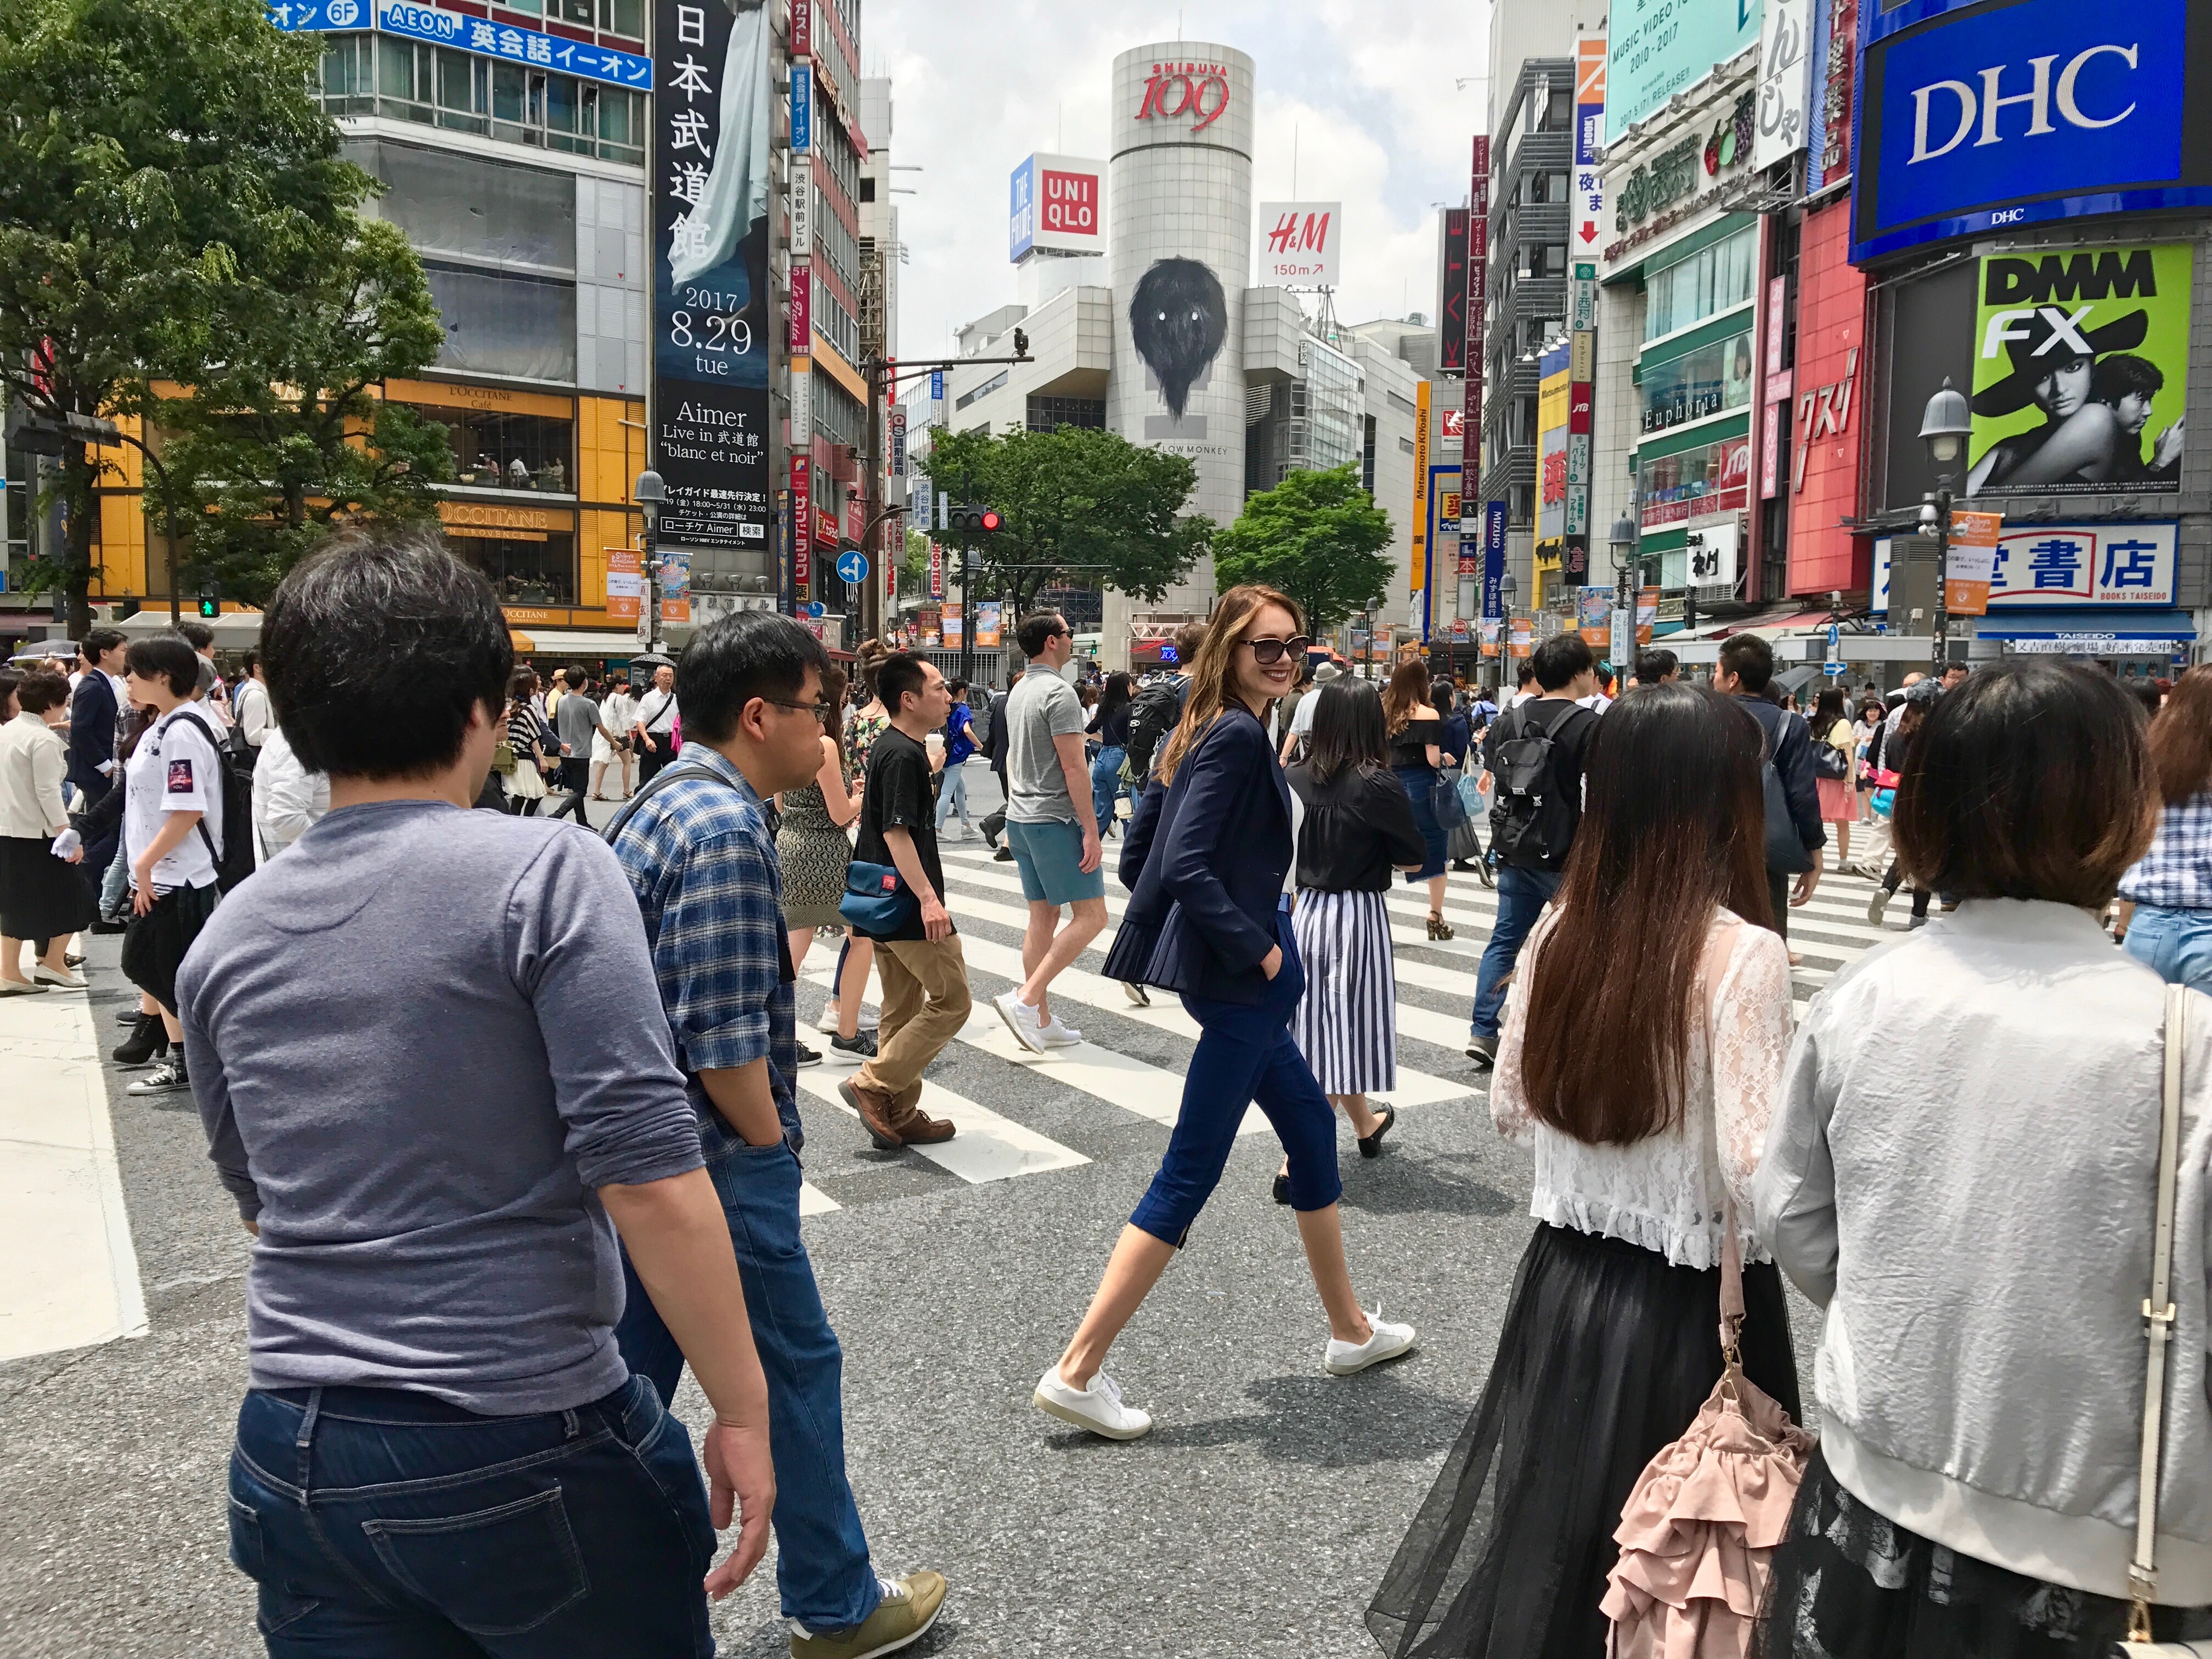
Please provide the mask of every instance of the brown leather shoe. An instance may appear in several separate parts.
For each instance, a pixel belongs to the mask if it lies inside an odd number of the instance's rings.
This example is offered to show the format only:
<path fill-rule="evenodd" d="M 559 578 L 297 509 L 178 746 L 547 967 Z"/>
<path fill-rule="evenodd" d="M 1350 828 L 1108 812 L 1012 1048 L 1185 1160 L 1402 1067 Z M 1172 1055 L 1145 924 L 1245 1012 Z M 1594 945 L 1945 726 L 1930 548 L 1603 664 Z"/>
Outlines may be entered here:
<path fill-rule="evenodd" d="M 892 1126 L 896 1113 L 893 1103 L 880 1092 L 860 1087 L 849 1079 L 838 1084 L 840 1097 L 856 1112 L 878 1150 L 897 1150 L 902 1144 L 902 1134 Z"/>
<path fill-rule="evenodd" d="M 953 1139 L 957 1127 L 949 1120 L 933 1118 L 923 1113 L 909 1100 L 901 1110 L 897 1103 L 894 1103 L 894 1115 L 891 1121 L 902 1141 L 910 1145 L 938 1144 Z M 918 1099 L 919 1088 L 914 1092 Z"/>

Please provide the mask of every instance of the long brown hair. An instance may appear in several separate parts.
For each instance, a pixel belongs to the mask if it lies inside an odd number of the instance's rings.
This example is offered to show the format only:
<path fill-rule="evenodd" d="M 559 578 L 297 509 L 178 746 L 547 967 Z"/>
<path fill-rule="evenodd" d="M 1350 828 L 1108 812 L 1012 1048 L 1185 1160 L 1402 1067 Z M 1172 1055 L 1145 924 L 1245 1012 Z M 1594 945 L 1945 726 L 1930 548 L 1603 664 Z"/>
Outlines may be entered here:
<path fill-rule="evenodd" d="M 1697 992 L 1713 911 L 1724 906 L 1753 926 L 1771 921 L 1765 862 L 1760 727 L 1730 700 L 1698 686 L 1661 683 L 1620 701 L 1599 721 L 1584 769 L 1585 805 L 1558 899 L 1559 915 L 1533 965 L 1522 1066 L 1525 1096 L 1535 1118 L 1585 1144 L 1628 1146 L 1675 1126 L 1684 1111 L 1692 1021 L 1703 1018 Z"/>
<path fill-rule="evenodd" d="M 2161 799 L 2167 805 L 2179 805 L 2204 792 L 2212 782 L 2212 672 L 2193 667 L 2182 675 L 2148 727 L 2150 756 Z"/>
<path fill-rule="evenodd" d="M 845 766 L 844 720 L 845 701 L 849 684 L 847 672 L 833 661 L 821 674 L 820 701 L 831 711 L 824 725 L 824 734 L 830 737 L 835 745 L 841 771 Z"/>
<path fill-rule="evenodd" d="M 1426 665 L 1418 657 L 1408 657 L 1398 664 L 1387 684 L 1382 700 L 1387 732 L 1393 736 L 1403 730 L 1412 719 L 1413 708 L 1427 702 L 1432 686 Z"/>
<path fill-rule="evenodd" d="M 1156 771 L 1162 787 L 1170 785 L 1179 763 L 1220 715 L 1230 700 L 1234 648 L 1258 611 L 1269 605 L 1279 606 L 1291 617 L 1294 633 L 1304 632 L 1304 613 L 1296 601 L 1277 589 L 1257 584 L 1242 584 L 1220 597 L 1193 663 L 1191 682 L 1180 721 L 1164 745 Z"/>

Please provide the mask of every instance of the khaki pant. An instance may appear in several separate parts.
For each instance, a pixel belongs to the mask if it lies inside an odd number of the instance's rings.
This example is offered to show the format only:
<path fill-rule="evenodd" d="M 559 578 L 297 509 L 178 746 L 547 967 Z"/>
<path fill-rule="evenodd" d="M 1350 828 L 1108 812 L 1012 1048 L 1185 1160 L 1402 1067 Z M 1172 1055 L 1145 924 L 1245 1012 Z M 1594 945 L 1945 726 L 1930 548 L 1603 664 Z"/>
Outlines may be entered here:
<path fill-rule="evenodd" d="M 957 933 L 939 941 L 915 940 L 877 941 L 875 963 L 883 992 L 876 1057 L 864 1064 L 854 1079 L 855 1086 L 895 1098 L 917 1096 L 923 1073 L 963 1027 L 972 1006 L 961 944 Z"/>

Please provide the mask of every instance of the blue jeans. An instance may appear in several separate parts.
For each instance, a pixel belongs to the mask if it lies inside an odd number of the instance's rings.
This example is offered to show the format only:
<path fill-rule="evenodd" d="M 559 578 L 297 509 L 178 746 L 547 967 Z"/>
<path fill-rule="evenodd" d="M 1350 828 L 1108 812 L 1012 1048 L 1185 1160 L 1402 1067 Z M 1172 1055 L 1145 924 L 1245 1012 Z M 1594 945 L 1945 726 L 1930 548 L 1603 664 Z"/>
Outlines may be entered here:
<path fill-rule="evenodd" d="M 1498 910 L 1492 933 L 1479 967 L 1477 995 L 1472 1009 L 1471 1029 L 1474 1035 L 1495 1039 L 1498 1036 L 1505 990 L 1504 981 L 1513 969 L 1523 942 L 1560 884 L 1562 873 L 1503 865 L 1497 874 Z"/>
<path fill-rule="evenodd" d="M 936 817 L 936 827 L 941 831 L 948 814 L 957 809 L 963 830 L 970 826 L 965 778 L 964 763 L 957 764 L 948 763 L 941 775 L 943 782 Z"/>
<path fill-rule="evenodd" d="M 1281 966 L 1260 1004 L 1246 1005 L 1182 996 L 1183 1007 L 1202 1029 L 1188 1064 L 1181 1107 L 1164 1163 L 1131 1218 L 1131 1224 L 1177 1248 L 1218 1182 L 1248 1105 L 1256 1103 L 1267 1117 L 1287 1155 L 1291 1206 L 1301 1212 L 1327 1208 L 1340 1198 L 1334 1113 L 1287 1028 L 1304 988 L 1305 977 L 1288 913 L 1277 912 L 1275 934 L 1282 952 Z"/>
<path fill-rule="evenodd" d="M 2154 969 L 2166 981 L 2212 994 L 2212 910 L 2170 908 L 2138 904 L 2129 924 L 2124 943 L 2127 951 Z"/>
<path fill-rule="evenodd" d="M 872 1615 L 882 1595 L 845 1471 L 842 1411 L 842 1350 L 828 1320 L 799 1232 L 800 1164 L 785 1144 L 754 1148 L 730 1135 L 707 1147 L 708 1169 L 725 1211 L 743 1283 L 748 1313 L 768 1386 L 772 1458 L 778 1487 L 773 1522 L 778 1544 L 777 1573 L 783 1613 L 818 1633 L 849 1629 Z M 630 1370 L 651 1380 L 663 1401 L 672 1401 L 684 1359 L 624 1255 L 626 1307 L 616 1336 Z"/>
<path fill-rule="evenodd" d="M 561 1659 L 577 1654 L 713 1656 L 702 1579 L 715 1551 L 706 1494 L 689 1437 L 641 1377 L 633 1377 L 612 1395 L 566 1411 L 512 1418 L 483 1417 L 413 1390 L 343 1387 L 249 1392 L 241 1407 L 228 1480 L 230 1559 L 259 1586 L 258 1626 L 271 1659 Z"/>
<path fill-rule="evenodd" d="M 130 870 L 126 847 L 122 838 L 118 837 L 113 859 L 103 876 L 98 908 L 101 918 L 121 916 L 126 914 Z"/>
<path fill-rule="evenodd" d="M 1119 776 L 1127 752 L 1122 745 L 1108 744 L 1102 747 L 1091 765 L 1095 817 L 1102 836 L 1109 831 L 1115 821 L 1115 805 L 1124 789 Z"/>

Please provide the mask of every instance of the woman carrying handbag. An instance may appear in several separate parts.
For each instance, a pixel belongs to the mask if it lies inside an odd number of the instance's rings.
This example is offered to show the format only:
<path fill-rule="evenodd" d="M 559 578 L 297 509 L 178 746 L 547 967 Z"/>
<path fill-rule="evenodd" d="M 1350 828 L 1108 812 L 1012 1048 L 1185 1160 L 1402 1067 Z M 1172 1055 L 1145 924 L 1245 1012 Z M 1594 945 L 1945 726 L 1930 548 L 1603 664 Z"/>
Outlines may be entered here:
<path fill-rule="evenodd" d="M 1814 1002 L 1791 1054 L 1765 1158 L 1752 1188 L 1759 1227 L 1790 1278 L 1827 1315 L 1815 1370 L 1821 1443 L 1802 1485 L 1753 1650 L 1776 1659 L 2105 1659 L 2130 1632 L 2132 1598 L 2145 1595 L 2151 1633 L 2166 1642 L 2212 1638 L 2212 1403 L 2207 1397 L 2208 1230 L 2212 1222 L 2212 1006 L 2191 993 L 2178 1028 L 2157 975 L 2112 946 L 2097 917 L 2149 838 L 2154 786 L 2137 707 L 2108 674 L 2033 657 L 1977 673 L 1934 706 L 1905 759 L 1893 819 L 1897 851 L 1914 884 L 1960 897 L 1960 908 L 1839 973 Z M 2164 1355 L 2154 1528 L 2142 1538 L 2146 1314 L 2156 1263 L 2163 1104 L 2172 1061 L 2179 1061 L 2168 1287 L 2150 1328 Z"/>
<path fill-rule="evenodd" d="M 1368 1626 L 1388 1655 L 1595 1659 L 1607 1651 L 1607 1596 L 1623 1510 L 1654 1456 L 1687 1430 L 1727 1370 L 1720 1335 L 1728 1214 L 1744 1258 L 1741 1375 L 1794 1418 L 1800 1405 L 1783 1286 L 1753 1227 L 1747 1195 L 1790 1037 L 1791 998 L 1785 945 L 1767 923 L 1760 728 L 1733 701 L 1689 685 L 1661 684 L 1620 700 L 1596 724 L 1584 772 L 1586 805 L 1555 907 L 1529 936 L 1512 982 L 1492 1089 L 1492 1117 L 1502 1134 L 1534 1147 L 1534 1232 L 1522 1258 L 1487 1384 L 1369 1607 Z"/>
<path fill-rule="evenodd" d="M 1322 1365 L 1330 1375 L 1348 1375 L 1412 1351 L 1415 1330 L 1364 1313 L 1355 1295 L 1341 1237 L 1334 1113 L 1288 1030 L 1305 982 L 1285 890 L 1293 856 L 1291 795 L 1262 721 L 1272 702 L 1291 690 L 1310 644 L 1296 603 L 1271 588 L 1242 584 L 1220 597 L 1195 658 L 1187 700 L 1125 839 L 1119 874 L 1133 893 L 1103 970 L 1108 978 L 1177 992 L 1200 1030 L 1173 1134 L 1161 1168 L 1121 1235 L 1079 1328 L 1032 1393 L 1040 1410 L 1109 1439 L 1134 1440 L 1152 1426 L 1149 1413 L 1127 1406 L 1102 1368 L 1108 1350 L 1173 1259 L 1219 1180 L 1248 1105 L 1258 1104 L 1287 1152 L 1291 1196 L 1303 1247 L 1330 1327 Z"/>

